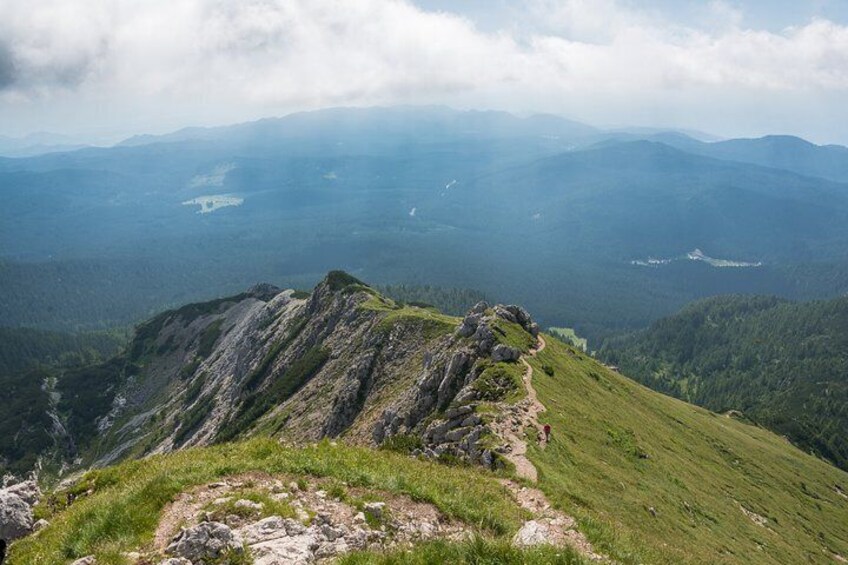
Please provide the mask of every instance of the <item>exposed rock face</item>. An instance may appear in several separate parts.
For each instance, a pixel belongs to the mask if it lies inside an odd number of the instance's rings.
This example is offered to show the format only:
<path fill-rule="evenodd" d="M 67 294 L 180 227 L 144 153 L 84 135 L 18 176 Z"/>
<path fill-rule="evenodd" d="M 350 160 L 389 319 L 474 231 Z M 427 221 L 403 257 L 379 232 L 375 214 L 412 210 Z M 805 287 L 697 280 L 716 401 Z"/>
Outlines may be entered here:
<path fill-rule="evenodd" d="M 216 522 L 205 522 L 196 526 L 183 530 L 168 547 L 166 551 L 168 554 L 194 562 L 205 562 L 224 558 L 229 553 L 241 553 L 243 549 L 241 536 L 234 532 L 227 525 Z"/>
<path fill-rule="evenodd" d="M 31 508 L 18 496 L 7 492 L 0 492 L 0 539 L 9 540 L 14 540 L 26 535 L 32 530 L 33 520 Z"/>
<path fill-rule="evenodd" d="M 260 284 L 241 295 L 167 312 L 142 325 L 127 354 L 114 365 L 128 368 L 114 392 L 115 403 L 96 420 L 103 424 L 98 449 L 82 462 L 106 466 L 130 453 L 158 453 L 248 436 L 259 428 L 288 441 L 301 442 L 343 436 L 351 443 L 374 445 L 398 434 L 414 434 L 425 442 L 421 453 L 431 458 L 448 454 L 492 467 L 498 456 L 481 446 L 491 431 L 473 411 L 484 398 L 474 383 L 491 363 L 515 363 L 523 352 L 501 342 L 503 334 L 497 325 L 507 320 L 532 333 L 535 326 L 526 311 L 516 306 L 476 304 L 461 321 L 418 308 L 397 306 L 347 274 L 331 273 L 309 296 Z M 467 407 L 462 417 L 439 414 L 457 407 Z"/>
<path fill-rule="evenodd" d="M 535 326 L 527 312 L 516 306 L 496 306 L 491 308 L 485 303 L 479 303 L 465 316 L 450 339 L 445 341 L 441 350 L 432 356 L 413 387 L 400 401 L 383 411 L 381 418 L 374 427 L 374 441 L 379 444 L 392 435 L 409 434 L 420 436 L 425 446 L 413 454 L 436 459 L 448 455 L 491 468 L 500 465 L 499 456 L 485 445 L 501 443 L 496 439 L 490 442 L 482 441 L 494 432 L 475 411 L 483 397 L 475 383 L 490 362 L 501 363 L 516 363 L 523 352 L 515 348 L 499 342 L 494 328 L 496 317 L 519 325 L 529 333 Z M 431 418 L 439 409 L 444 411 L 439 417 Z"/>
<path fill-rule="evenodd" d="M 13 494 L 19 497 L 28 505 L 32 507 L 37 503 L 41 496 L 41 492 L 36 480 L 30 479 L 16 484 L 5 487 L 1 492 Z"/>
<path fill-rule="evenodd" d="M 516 348 L 503 344 L 498 344 L 493 348 L 491 356 L 493 361 L 497 362 L 512 361 L 517 361 L 521 355 L 521 351 Z"/>
<path fill-rule="evenodd" d="M 408 497 L 352 487 L 349 493 L 352 498 L 382 498 L 364 504 L 361 509 L 348 499 L 333 498 L 327 494 L 325 481 L 314 480 L 300 486 L 292 484 L 287 487 L 277 478 L 251 476 L 251 489 L 264 491 L 272 498 L 285 501 L 298 514 L 296 519 L 275 515 L 265 516 L 259 511 L 240 516 L 227 516 L 222 520 L 241 541 L 255 564 L 263 565 L 283 565 L 322 562 L 351 551 L 370 549 L 378 550 L 435 538 L 454 538 L 469 526 L 450 520 L 431 504 L 415 501 Z M 235 498 L 233 490 L 243 488 L 242 478 L 232 477 L 221 483 L 213 483 L 183 494 L 165 510 L 165 516 L 154 538 L 154 551 L 170 551 L 167 541 L 172 535 L 177 522 L 170 517 L 193 524 L 201 520 L 200 524 L 185 531 L 194 531 L 208 522 L 202 522 L 208 515 L 208 504 L 224 495 L 226 501 Z M 192 560 L 195 565 L 207 562 Z"/>
<path fill-rule="evenodd" d="M 27 535 L 33 531 L 33 519 L 32 508 L 38 501 L 41 494 L 37 484 L 34 480 L 29 480 L 5 488 L 0 491 L 0 539 L 10 541 Z"/>

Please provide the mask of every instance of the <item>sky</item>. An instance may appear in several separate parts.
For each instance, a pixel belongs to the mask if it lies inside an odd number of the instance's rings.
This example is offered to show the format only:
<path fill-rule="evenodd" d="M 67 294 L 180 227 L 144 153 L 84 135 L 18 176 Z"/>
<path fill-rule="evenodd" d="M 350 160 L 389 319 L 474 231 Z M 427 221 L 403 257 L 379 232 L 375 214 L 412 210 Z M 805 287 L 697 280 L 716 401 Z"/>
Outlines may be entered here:
<path fill-rule="evenodd" d="M 58 132 L 86 142 L 107 143 L 138 133 L 163 133 L 187 126 L 228 124 L 323 107 L 410 104 L 443 104 L 462 109 L 500 109 L 520 114 L 553 113 L 601 127 L 647 126 L 698 130 L 725 137 L 795 134 L 819 143 L 848 143 L 848 0 L 644 0 L 236 0 L 0 0 L 0 135 L 19 136 L 38 131 Z"/>

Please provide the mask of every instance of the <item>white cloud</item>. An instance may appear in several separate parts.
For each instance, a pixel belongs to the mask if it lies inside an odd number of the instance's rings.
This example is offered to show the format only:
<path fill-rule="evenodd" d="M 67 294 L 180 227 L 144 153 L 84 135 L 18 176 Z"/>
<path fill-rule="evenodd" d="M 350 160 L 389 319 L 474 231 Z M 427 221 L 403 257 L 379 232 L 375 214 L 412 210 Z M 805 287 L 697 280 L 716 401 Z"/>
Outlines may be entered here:
<path fill-rule="evenodd" d="M 425 11 L 403 0 L 162 0 L 102 2 L 98 0 L 3 0 L 0 4 L 0 119 L 25 120 L 28 113 L 58 120 L 47 108 L 79 108 L 80 119 L 130 120 L 129 116 L 154 120 L 241 119 L 295 109 L 341 104 L 450 103 L 560 112 L 624 122 L 634 109 L 653 115 L 663 103 L 671 113 L 708 102 L 705 93 L 724 104 L 755 99 L 766 105 L 771 94 L 820 92 L 829 98 L 848 89 L 848 27 L 825 20 L 812 20 L 778 32 L 745 28 L 743 12 L 724 1 L 710 2 L 701 27 L 682 26 L 659 13 L 636 9 L 621 0 L 527 0 L 528 31 L 481 32 L 470 20 L 455 14 Z"/>

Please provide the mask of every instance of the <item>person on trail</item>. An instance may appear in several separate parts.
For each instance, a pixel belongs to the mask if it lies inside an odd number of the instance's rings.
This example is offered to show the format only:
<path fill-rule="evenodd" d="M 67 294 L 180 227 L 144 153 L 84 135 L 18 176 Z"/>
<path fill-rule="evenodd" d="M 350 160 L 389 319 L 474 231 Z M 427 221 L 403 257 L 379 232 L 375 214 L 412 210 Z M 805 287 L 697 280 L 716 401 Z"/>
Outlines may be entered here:
<path fill-rule="evenodd" d="M 545 424 L 543 428 L 545 440 L 545 443 L 548 443 L 550 438 L 551 428 L 550 424 Z"/>

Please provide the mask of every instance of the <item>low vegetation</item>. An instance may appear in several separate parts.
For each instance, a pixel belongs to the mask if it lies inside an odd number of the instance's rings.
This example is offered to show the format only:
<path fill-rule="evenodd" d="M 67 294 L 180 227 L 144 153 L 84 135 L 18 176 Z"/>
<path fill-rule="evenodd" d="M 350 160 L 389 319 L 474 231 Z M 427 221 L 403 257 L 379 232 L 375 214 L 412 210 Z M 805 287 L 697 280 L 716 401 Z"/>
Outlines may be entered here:
<path fill-rule="evenodd" d="M 554 505 L 577 517 L 582 528 L 596 547 L 622 563 L 787 563 L 822 562 L 848 555 L 848 499 L 838 493 L 848 484 L 848 474 L 792 447 L 788 442 L 766 430 L 663 396 L 603 367 L 581 351 L 549 338 L 545 349 L 529 361 L 534 367 L 533 385 L 548 410 L 540 415 L 541 422 L 552 425 L 551 442 L 543 449 L 531 442 L 528 453 L 539 472 L 540 485 Z M 764 527 L 751 518 L 756 515 L 766 519 Z M 541 369 L 544 365 L 553 369 L 552 375 Z"/>
<path fill-rule="evenodd" d="M 481 292 L 469 289 L 450 288 L 426 285 L 421 286 L 400 284 L 375 287 L 381 294 L 390 298 L 400 304 L 423 307 L 433 307 L 446 314 L 454 316 L 462 316 L 476 304 L 482 301 L 487 301 L 487 297 Z"/>
<path fill-rule="evenodd" d="M 536 340 L 518 324 L 500 319 L 497 319 L 493 326 L 494 333 L 499 342 L 518 349 L 523 352 L 526 352 L 536 344 Z"/>
<path fill-rule="evenodd" d="M 588 345 L 587 339 L 579 336 L 573 328 L 559 327 L 550 327 L 547 331 L 549 334 L 564 342 L 584 351 L 587 351 Z"/>
<path fill-rule="evenodd" d="M 474 382 L 474 388 L 481 393 L 483 400 L 490 401 L 500 401 L 515 402 L 526 396 L 526 390 L 522 383 L 524 366 L 514 363 L 500 362 L 489 364 Z"/>
<path fill-rule="evenodd" d="M 177 452 L 166 456 L 157 456 L 87 473 L 75 489 L 81 496 L 71 506 L 53 515 L 43 512 L 52 524 L 37 536 L 24 539 L 13 546 L 8 561 L 10 565 L 63 565 L 69 560 L 94 554 L 102 565 L 127 564 L 123 553 L 149 544 L 163 507 L 177 494 L 194 486 L 251 471 L 332 478 L 353 487 L 367 487 L 410 496 L 415 500 L 432 503 L 445 515 L 480 529 L 484 536 L 503 539 L 519 528 L 523 514 L 493 476 L 472 469 L 450 468 L 388 452 L 348 447 L 327 442 L 304 448 L 286 448 L 271 440 L 259 440 Z M 515 563 L 518 556 L 501 542 L 484 541 L 478 550 L 462 545 L 443 544 L 430 546 L 421 555 L 435 556 L 436 547 L 458 556 L 511 554 Z M 379 559 L 392 559 L 390 554 Z"/>
<path fill-rule="evenodd" d="M 730 296 L 713 298 L 691 305 L 676 315 L 657 322 L 647 330 L 622 339 L 609 341 L 599 354 L 610 363 L 620 366 L 623 372 L 650 387 L 722 413 L 734 410 L 751 420 L 788 437 L 799 446 L 829 460 L 845 470 L 848 466 L 848 379 L 848 298 L 808 303 L 795 303 L 771 297 Z"/>
<path fill-rule="evenodd" d="M 303 356 L 295 361 L 269 384 L 266 388 L 250 393 L 242 402 L 236 415 L 220 429 L 215 439 L 219 442 L 232 440 L 248 429 L 273 407 L 282 403 L 292 395 L 301 387 L 320 369 L 329 357 L 329 351 L 323 348 L 315 347 L 306 352 Z"/>
<path fill-rule="evenodd" d="M 208 357 L 213 351 L 216 343 L 221 335 L 222 331 L 223 318 L 219 318 L 208 325 L 201 335 L 197 351 L 197 355 L 202 358 Z"/>
<path fill-rule="evenodd" d="M 382 331 L 389 332 L 397 323 L 406 323 L 420 325 L 424 339 L 432 339 L 452 332 L 460 322 L 459 318 L 443 314 L 433 307 L 397 304 L 395 301 L 374 292 L 371 297 L 359 306 L 364 309 L 385 313 L 378 328 Z"/>
<path fill-rule="evenodd" d="M 586 563 L 574 551 L 568 548 L 543 547 L 532 549 L 518 549 L 505 540 L 494 540 L 478 536 L 468 541 L 450 542 L 440 540 L 427 542 L 417 545 L 413 551 L 405 550 L 397 550 L 386 552 L 371 551 L 354 553 L 342 557 L 339 561 L 340 565 L 433 565 L 441 563 L 449 563 L 459 565 L 478 565 L 487 564 L 510 565 L 572 565 Z"/>

